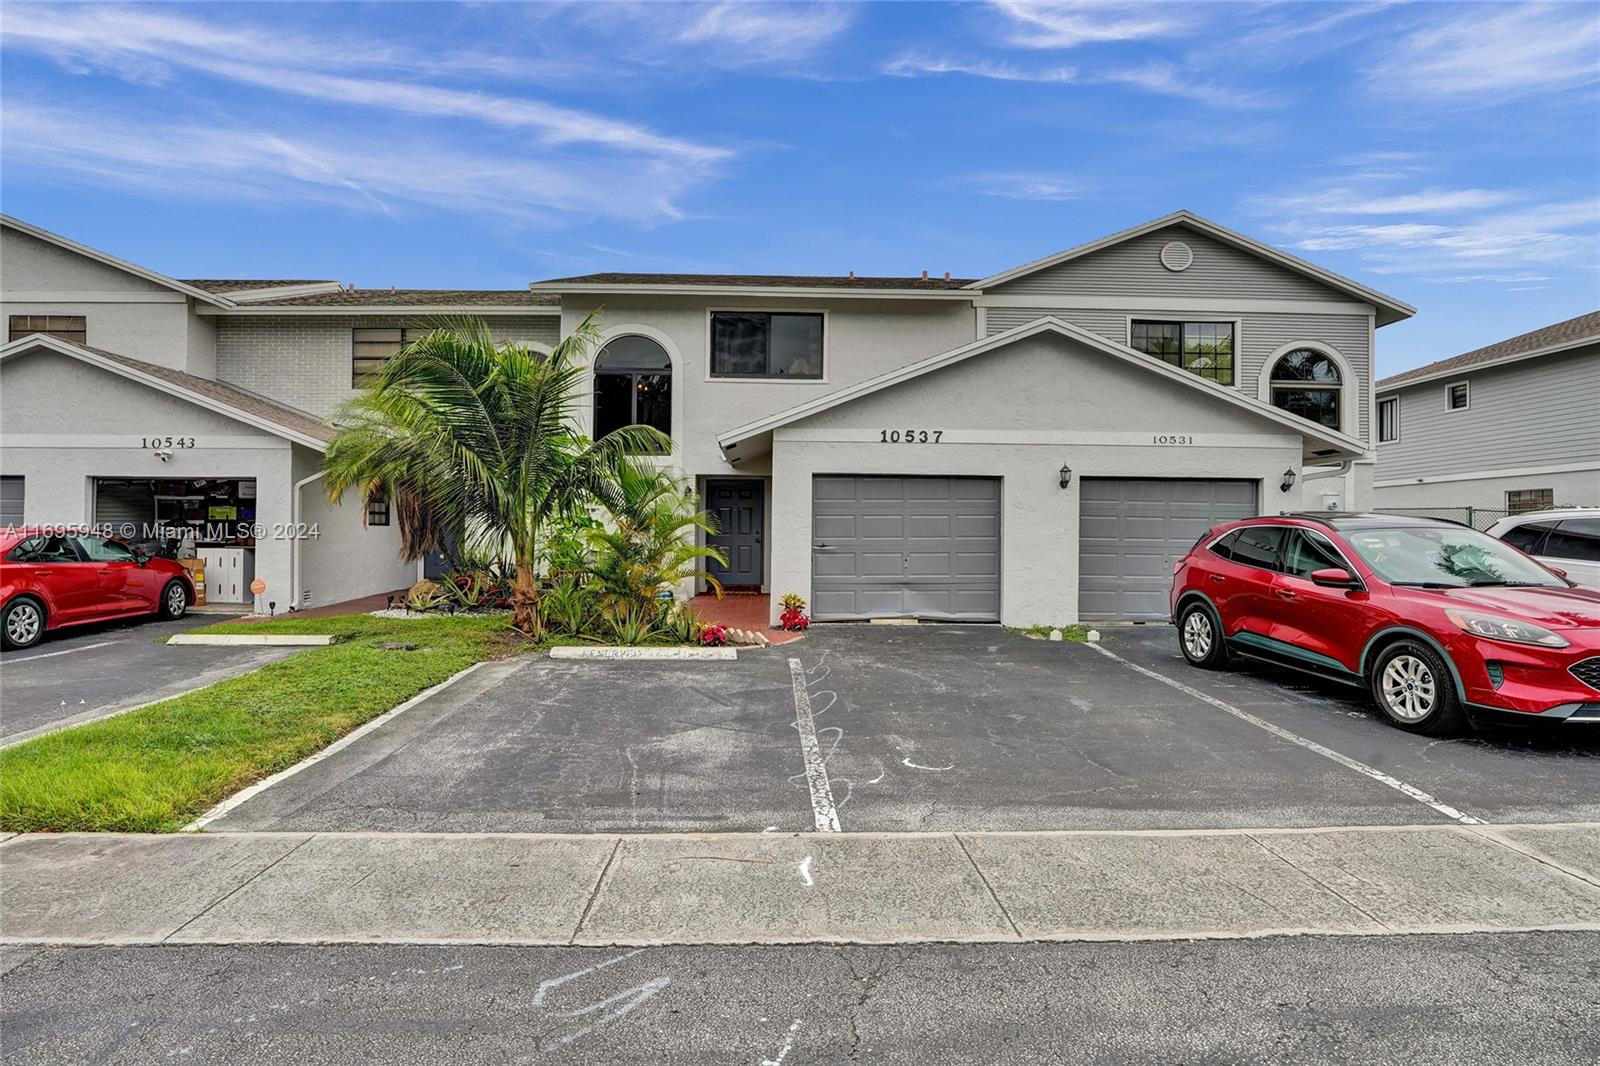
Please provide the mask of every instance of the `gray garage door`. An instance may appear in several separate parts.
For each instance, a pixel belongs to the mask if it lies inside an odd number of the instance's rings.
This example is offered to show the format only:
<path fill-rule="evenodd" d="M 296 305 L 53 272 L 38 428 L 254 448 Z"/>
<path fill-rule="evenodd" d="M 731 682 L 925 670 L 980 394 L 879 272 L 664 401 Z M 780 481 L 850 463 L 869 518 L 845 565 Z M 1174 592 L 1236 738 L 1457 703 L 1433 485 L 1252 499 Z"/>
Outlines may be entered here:
<path fill-rule="evenodd" d="M 998 479 L 821 475 L 814 477 L 812 613 L 817 620 L 847 620 L 890 616 L 997 622 L 999 615 L 1000 493 Z"/>
<path fill-rule="evenodd" d="M 1173 564 L 1182 557 L 1206 529 L 1217 523 L 1257 515 L 1256 482 L 1242 480 L 1085 478 L 1081 486 L 1079 615 L 1083 620 L 1161 620 L 1167 618 Z"/>

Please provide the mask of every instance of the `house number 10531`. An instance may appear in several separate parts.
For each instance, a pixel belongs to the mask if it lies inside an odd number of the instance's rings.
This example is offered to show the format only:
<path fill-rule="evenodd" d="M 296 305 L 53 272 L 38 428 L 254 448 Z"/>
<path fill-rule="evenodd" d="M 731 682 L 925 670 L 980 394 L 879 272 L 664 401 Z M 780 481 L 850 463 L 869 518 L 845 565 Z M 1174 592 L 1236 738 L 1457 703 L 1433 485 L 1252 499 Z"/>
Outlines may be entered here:
<path fill-rule="evenodd" d="M 1191 435 L 1157 434 L 1152 439 L 1154 444 L 1163 445 L 1191 445 L 1195 443 L 1195 437 Z"/>
<path fill-rule="evenodd" d="M 940 443 L 944 430 L 912 429 L 882 429 L 880 433 L 880 443 L 896 443 L 915 444 Z"/>

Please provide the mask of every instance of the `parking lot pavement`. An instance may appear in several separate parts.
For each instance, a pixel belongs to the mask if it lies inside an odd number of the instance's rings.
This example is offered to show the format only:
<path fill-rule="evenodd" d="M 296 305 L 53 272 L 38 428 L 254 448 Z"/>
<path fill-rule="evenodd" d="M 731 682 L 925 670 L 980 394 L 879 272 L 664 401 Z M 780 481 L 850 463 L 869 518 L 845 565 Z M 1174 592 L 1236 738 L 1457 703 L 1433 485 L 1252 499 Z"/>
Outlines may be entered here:
<path fill-rule="evenodd" d="M 1600 1032 L 1593 1024 L 1593 976 L 1600 971 L 1600 933 L 1482 936 L 1282 938 L 1265 941 L 873 947 L 665 947 L 638 949 L 387 946 L 300 946 L 13 949 L 7 952 L 1 1012 L 8 1064 L 105 1062 L 496 1063 L 887 1063 L 1316 1063 L 1383 1062 L 1589 1066 L 1600 1058 Z"/>
<path fill-rule="evenodd" d="M 1389 725 L 1364 691 L 1271 665 L 1240 660 L 1223 673 L 1189 667 L 1179 651 L 1173 626 L 1108 629 L 1113 639 L 1106 646 L 1120 656 L 1386 772 L 1491 822 L 1600 820 L 1600 727 L 1576 726 L 1554 729 L 1494 729 L 1459 738 L 1439 739 L 1406 733 Z"/>
<path fill-rule="evenodd" d="M 1498 736 L 1439 742 L 1389 729 L 1354 695 L 1273 674 L 1205 674 L 1175 660 L 1168 627 L 1116 630 L 1106 647 L 1312 742 L 1296 743 L 1082 645 L 1033 641 L 992 626 L 829 626 L 786 648 L 744 653 L 736 662 L 558 662 L 541 657 L 485 671 L 244 803 L 208 829 L 621 832 L 810 830 L 820 827 L 822 804 L 845 831 L 1122 829 L 1410 824 L 1448 821 L 1450 808 L 1486 821 L 1600 821 L 1600 754 L 1592 737 Z M 811 730 L 797 710 L 791 660 L 799 662 Z M 1414 798 L 1420 792 L 1440 798 L 1432 807 Z"/>
<path fill-rule="evenodd" d="M 226 620 L 227 616 L 206 613 L 172 621 L 132 621 L 72 628 L 30 649 L 0 652 L 0 743 L 8 744 L 125 708 L 157 700 L 231 677 L 292 654 L 298 649 L 167 647 L 159 642 L 173 634 Z"/>

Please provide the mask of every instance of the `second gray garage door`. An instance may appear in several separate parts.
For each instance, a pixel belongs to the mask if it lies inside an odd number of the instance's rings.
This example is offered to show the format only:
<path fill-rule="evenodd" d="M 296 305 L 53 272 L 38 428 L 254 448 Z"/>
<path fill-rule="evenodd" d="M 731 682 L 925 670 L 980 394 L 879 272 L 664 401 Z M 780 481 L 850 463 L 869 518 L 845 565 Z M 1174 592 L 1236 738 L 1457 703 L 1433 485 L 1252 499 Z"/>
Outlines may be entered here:
<path fill-rule="evenodd" d="M 1000 481 L 978 478 L 817 475 L 813 482 L 812 613 L 817 620 L 854 620 L 882 617 L 912 617 L 972 621 L 999 620 Z"/>
<path fill-rule="evenodd" d="M 1256 482 L 1242 480 L 1085 478 L 1081 485 L 1079 615 L 1082 620 L 1166 620 L 1173 565 L 1209 527 L 1219 522 L 1251 517 L 1258 513 Z"/>

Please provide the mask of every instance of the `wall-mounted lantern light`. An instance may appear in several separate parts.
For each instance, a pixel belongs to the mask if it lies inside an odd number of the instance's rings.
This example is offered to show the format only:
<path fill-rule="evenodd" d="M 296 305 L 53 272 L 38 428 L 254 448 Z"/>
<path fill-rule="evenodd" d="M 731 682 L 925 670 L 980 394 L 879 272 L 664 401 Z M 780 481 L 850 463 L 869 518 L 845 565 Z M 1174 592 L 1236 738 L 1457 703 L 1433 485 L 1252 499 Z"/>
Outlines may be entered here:
<path fill-rule="evenodd" d="M 1289 492 L 1296 482 L 1297 476 L 1293 469 L 1287 469 L 1284 473 L 1280 488 L 1285 493 Z"/>
<path fill-rule="evenodd" d="M 1059 484 L 1061 489 L 1067 489 L 1071 483 L 1072 471 L 1069 465 L 1063 464 L 1059 472 Z"/>

